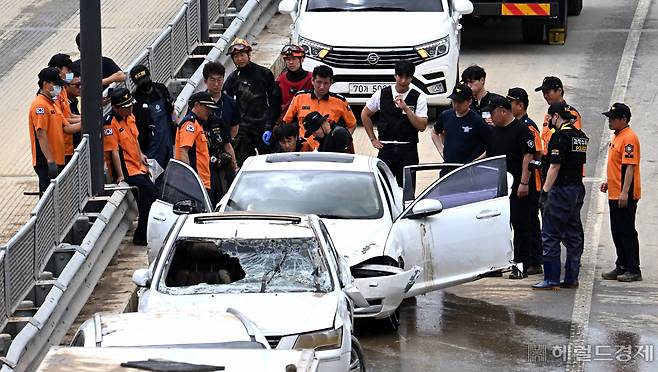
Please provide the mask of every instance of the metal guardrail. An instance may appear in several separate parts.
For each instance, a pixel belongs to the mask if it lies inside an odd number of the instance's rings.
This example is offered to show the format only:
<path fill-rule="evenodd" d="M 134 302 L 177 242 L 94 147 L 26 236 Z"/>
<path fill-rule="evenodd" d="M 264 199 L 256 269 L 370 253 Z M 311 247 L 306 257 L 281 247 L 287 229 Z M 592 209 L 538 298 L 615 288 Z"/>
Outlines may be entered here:
<path fill-rule="evenodd" d="M 57 178 L 53 180 L 32 212 L 28 221 L 5 245 L 0 248 L 0 329 L 4 328 L 9 318 L 36 283 L 50 256 L 60 244 L 82 211 L 91 193 L 88 138 L 86 135 L 75 151 L 71 160 Z"/>

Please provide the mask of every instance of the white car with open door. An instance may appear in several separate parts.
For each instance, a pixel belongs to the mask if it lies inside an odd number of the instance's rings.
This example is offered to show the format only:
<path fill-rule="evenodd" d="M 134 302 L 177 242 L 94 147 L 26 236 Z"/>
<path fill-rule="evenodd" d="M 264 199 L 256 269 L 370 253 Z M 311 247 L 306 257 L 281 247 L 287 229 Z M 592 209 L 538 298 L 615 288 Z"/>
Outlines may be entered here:
<path fill-rule="evenodd" d="M 244 163 L 233 184 L 218 206 L 217 211 L 248 211 L 316 214 L 323 219 L 339 252 L 348 262 L 357 287 L 368 302 L 367 306 L 358 306 L 355 310 L 355 317 L 391 318 L 393 325 L 397 325 L 396 309 L 404 298 L 474 280 L 509 268 L 513 253 L 509 220 L 509 183 L 504 157 L 490 158 L 462 166 L 451 164 L 421 165 L 407 168 L 404 194 L 386 165 L 379 159 L 366 156 L 329 153 L 289 153 L 250 157 Z M 158 200 L 151 209 L 148 234 L 151 251 L 157 251 L 176 220 L 171 208 L 174 202 L 195 197 L 200 205 L 207 205 L 205 191 L 200 185 L 196 190 L 179 185 L 185 166 L 174 161 L 168 166 L 164 196 L 169 202 Z M 443 174 L 416 198 L 414 194 L 416 173 L 420 170 Z M 399 289 L 408 290 L 403 296 Z M 409 290 L 409 283 L 415 283 Z"/>
<path fill-rule="evenodd" d="M 273 349 L 313 349 L 320 365 L 319 371 L 366 371 L 360 344 L 352 335 L 353 302 L 364 307 L 367 303 L 354 286 L 349 267 L 337 252 L 323 223 L 316 215 L 266 214 L 250 212 L 185 214 L 193 209 L 189 201 L 181 201 L 172 208 L 181 216 L 150 268 L 136 271 L 132 279 L 140 288 L 138 312 L 180 311 L 220 311 L 227 308 L 234 308 L 257 324 Z"/>

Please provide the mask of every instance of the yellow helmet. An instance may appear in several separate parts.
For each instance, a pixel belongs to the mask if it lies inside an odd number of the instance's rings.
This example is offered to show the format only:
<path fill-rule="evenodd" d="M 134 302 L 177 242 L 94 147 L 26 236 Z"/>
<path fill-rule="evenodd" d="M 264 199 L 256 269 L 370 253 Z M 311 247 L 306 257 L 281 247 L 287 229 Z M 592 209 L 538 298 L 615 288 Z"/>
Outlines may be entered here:
<path fill-rule="evenodd" d="M 240 52 L 246 52 L 248 53 L 252 51 L 252 47 L 248 41 L 242 38 L 237 38 L 233 40 L 233 41 L 230 45 L 227 52 L 227 55 L 233 55 Z"/>

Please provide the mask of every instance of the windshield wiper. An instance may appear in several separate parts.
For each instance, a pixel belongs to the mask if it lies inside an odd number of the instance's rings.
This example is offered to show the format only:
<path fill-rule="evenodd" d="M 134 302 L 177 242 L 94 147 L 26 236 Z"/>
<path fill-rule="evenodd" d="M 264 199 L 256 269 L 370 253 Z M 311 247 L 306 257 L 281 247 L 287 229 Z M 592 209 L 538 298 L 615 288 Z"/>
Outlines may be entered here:
<path fill-rule="evenodd" d="M 333 219 L 345 219 L 354 218 L 352 217 L 348 217 L 339 215 L 327 214 L 318 214 L 318 217 L 322 218 Z"/>
<path fill-rule="evenodd" d="M 308 11 L 323 12 L 337 12 L 348 11 L 351 9 L 345 9 L 334 7 L 320 7 L 316 8 L 308 9 Z"/>
<path fill-rule="evenodd" d="M 407 11 L 407 9 L 400 7 L 394 7 L 376 6 L 372 6 L 374 7 L 369 7 L 353 8 L 349 10 L 352 11 L 386 11 L 399 12 L 403 12 Z"/>
<path fill-rule="evenodd" d="M 281 267 L 283 263 L 286 259 L 291 248 L 287 248 L 282 258 L 276 266 L 271 270 L 270 270 L 264 274 L 261 280 L 261 288 L 260 292 L 264 294 L 266 287 L 276 275 L 276 274 L 280 272 Z M 271 277 L 268 280 L 267 278 L 270 273 L 273 273 Z"/>

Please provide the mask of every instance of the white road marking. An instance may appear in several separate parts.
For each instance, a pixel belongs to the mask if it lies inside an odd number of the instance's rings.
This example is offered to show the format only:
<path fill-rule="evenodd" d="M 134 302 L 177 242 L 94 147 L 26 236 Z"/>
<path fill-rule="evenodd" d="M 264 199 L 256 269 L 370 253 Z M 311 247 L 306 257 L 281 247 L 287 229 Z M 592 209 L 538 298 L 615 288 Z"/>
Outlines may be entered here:
<path fill-rule="evenodd" d="M 572 322 L 569 345 L 573 349 L 584 350 L 588 337 L 588 326 L 590 315 L 597 256 L 601 231 L 606 203 L 607 195 L 598 191 L 599 185 L 593 182 L 590 188 L 590 203 L 586 223 L 585 236 L 587 236 L 584 252 L 581 260 L 580 285 L 576 292 L 572 315 Z M 652 0 L 639 0 L 625 45 L 617 73 L 611 98 L 610 105 L 615 102 L 624 102 L 632 69 L 643 28 Z M 607 147 L 612 134 L 604 129 L 601 139 L 599 153 L 605 154 L 598 159 L 595 178 L 601 178 L 605 175 L 607 160 Z M 584 366 L 582 353 L 569 352 L 566 371 L 583 371 Z M 607 119 L 603 121 L 607 127 Z"/>

